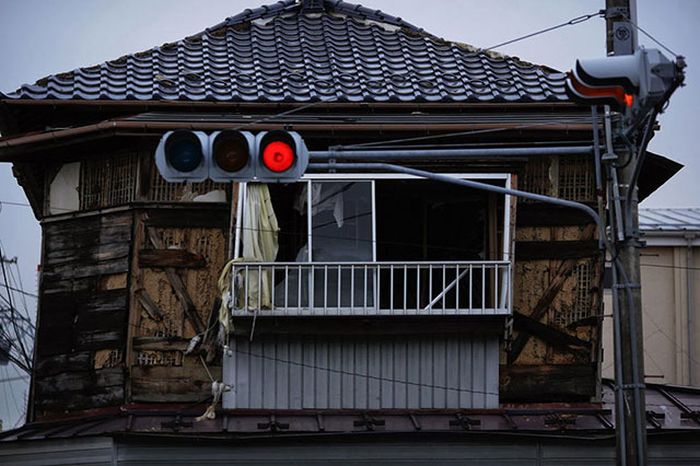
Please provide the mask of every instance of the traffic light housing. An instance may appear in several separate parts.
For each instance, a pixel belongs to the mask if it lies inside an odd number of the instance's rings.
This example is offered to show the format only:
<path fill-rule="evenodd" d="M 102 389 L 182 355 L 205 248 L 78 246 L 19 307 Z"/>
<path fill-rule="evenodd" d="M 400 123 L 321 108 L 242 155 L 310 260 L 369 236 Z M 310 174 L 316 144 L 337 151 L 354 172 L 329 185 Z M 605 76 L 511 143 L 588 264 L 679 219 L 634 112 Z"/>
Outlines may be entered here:
<path fill-rule="evenodd" d="M 209 175 L 209 165 L 207 161 L 205 148 L 208 144 L 208 137 L 204 132 L 183 130 L 165 132 L 157 147 L 155 157 L 156 165 L 162 177 L 169 181 L 180 182 L 185 181 L 198 182 L 206 180 Z"/>
<path fill-rule="evenodd" d="M 628 123 L 640 120 L 652 108 L 667 98 L 668 94 L 683 81 L 683 71 L 684 63 L 681 58 L 678 62 L 669 61 L 659 50 L 639 48 L 633 55 L 625 55 L 585 60 L 577 60 L 574 70 L 569 72 L 565 84 L 567 95 L 574 101 L 591 105 L 601 104 L 610 105 L 613 109 L 623 113 Z"/>
<path fill-rule="evenodd" d="M 208 178 L 218 182 L 238 181 L 243 182 L 286 183 L 297 181 L 305 172 L 309 160 L 308 150 L 301 136 L 297 132 L 283 131 L 262 132 L 255 135 L 247 131 L 227 130 L 219 131 L 208 134 L 198 131 L 178 130 L 165 133 L 161 139 L 156 150 L 156 166 L 165 180 L 177 182 L 188 181 L 194 182 L 202 181 Z"/>

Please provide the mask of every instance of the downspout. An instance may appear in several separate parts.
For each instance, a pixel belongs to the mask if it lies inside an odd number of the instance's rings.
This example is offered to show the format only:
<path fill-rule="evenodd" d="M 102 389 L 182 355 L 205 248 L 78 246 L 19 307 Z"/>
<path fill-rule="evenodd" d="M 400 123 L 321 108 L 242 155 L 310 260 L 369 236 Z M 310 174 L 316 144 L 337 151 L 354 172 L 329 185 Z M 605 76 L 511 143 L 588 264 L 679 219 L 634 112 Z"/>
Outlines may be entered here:
<path fill-rule="evenodd" d="M 691 386 L 695 385 L 694 370 L 694 357 L 695 353 L 694 336 L 694 306 L 693 259 L 693 242 L 696 237 L 696 233 L 689 233 L 685 235 L 687 243 L 686 254 L 686 282 L 687 288 L 686 292 L 687 298 L 687 324 L 688 358 L 688 384 Z"/>

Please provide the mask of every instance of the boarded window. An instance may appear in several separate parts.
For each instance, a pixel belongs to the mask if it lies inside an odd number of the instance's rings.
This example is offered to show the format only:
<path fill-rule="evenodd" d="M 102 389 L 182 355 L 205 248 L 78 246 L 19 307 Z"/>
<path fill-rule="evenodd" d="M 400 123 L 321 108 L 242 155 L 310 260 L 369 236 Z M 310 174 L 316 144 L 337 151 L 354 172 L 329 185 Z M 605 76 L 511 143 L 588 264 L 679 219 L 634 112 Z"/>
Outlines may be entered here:
<path fill-rule="evenodd" d="M 107 158 L 86 160 L 81 163 L 80 168 L 79 193 L 79 210 L 87 210 L 126 204 L 134 200 L 136 188 L 137 166 L 135 154 L 120 154 Z"/>

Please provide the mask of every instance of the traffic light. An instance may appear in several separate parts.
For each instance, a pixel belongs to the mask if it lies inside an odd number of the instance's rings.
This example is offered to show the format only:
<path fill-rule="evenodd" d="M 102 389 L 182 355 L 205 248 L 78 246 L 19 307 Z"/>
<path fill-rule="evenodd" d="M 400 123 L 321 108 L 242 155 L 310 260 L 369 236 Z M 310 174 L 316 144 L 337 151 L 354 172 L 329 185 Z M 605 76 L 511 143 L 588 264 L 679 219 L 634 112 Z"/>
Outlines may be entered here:
<path fill-rule="evenodd" d="M 677 62 L 669 61 L 659 50 L 639 48 L 633 55 L 625 55 L 585 60 L 577 60 L 575 69 L 568 73 L 566 84 L 567 95 L 574 101 L 591 105 L 600 104 L 610 105 L 613 109 L 624 113 L 628 123 L 641 119 L 653 107 L 667 98 L 671 91 L 683 82 L 683 74 L 682 70 L 685 65 L 682 59 Z"/>
<path fill-rule="evenodd" d="M 208 136 L 203 132 L 183 130 L 177 130 L 165 133 L 156 149 L 156 165 L 160 173 L 166 180 L 178 182 L 186 181 L 197 182 L 203 181 L 209 177 L 209 167 L 205 155 L 205 148 L 208 144 Z"/>
<path fill-rule="evenodd" d="M 277 131 L 262 132 L 256 135 L 246 131 L 224 130 L 208 134 L 198 131 L 178 130 L 168 132 L 164 134 L 156 150 L 156 165 L 161 175 L 168 181 L 202 181 L 208 178 L 218 182 L 239 181 L 273 183 L 287 183 L 297 181 L 304 173 L 308 164 L 308 150 L 303 140 L 297 132 Z"/>

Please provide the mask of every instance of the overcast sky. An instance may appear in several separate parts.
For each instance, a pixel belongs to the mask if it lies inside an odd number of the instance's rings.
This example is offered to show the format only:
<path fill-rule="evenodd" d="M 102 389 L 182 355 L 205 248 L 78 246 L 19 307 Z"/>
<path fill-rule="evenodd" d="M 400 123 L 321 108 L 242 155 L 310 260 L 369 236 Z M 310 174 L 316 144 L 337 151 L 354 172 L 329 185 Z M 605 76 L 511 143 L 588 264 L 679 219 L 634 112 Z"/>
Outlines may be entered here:
<path fill-rule="evenodd" d="M 140 51 L 196 33 L 247 8 L 254 8 L 269 2 L 261 0 L 65 0 L 0 0 L 0 91 L 11 92 L 23 83 L 31 83 L 44 76 L 104 62 L 126 54 Z M 700 0 L 638 0 L 638 24 L 678 54 L 685 55 L 689 64 L 687 86 L 676 93 L 666 113 L 660 117 L 662 129 L 650 144 L 650 149 L 685 164 L 685 168 L 642 205 L 647 207 L 700 206 L 700 166 L 693 137 L 698 130 L 697 121 L 700 102 L 696 65 L 700 60 L 697 44 L 697 31 L 700 24 Z M 365 0 L 363 4 L 399 17 L 446 39 L 468 43 L 480 47 L 488 47 L 604 8 L 604 0 Z M 569 70 L 576 59 L 605 56 L 605 27 L 603 19 L 595 18 L 584 23 L 567 27 L 499 49 L 503 53 L 562 70 Z M 7 256 L 18 256 L 25 286 L 31 292 L 36 292 L 36 267 L 39 261 L 40 229 L 29 208 L 5 204 L 0 211 L 0 240 Z M 26 387 L 23 383 L 0 383 L 0 417 L 8 429 L 18 421 L 17 406 L 24 402 Z M 0 202 L 28 203 L 6 164 L 0 164 Z M 0 367 L 0 380 L 13 375 L 13 369 Z M 648 47 L 655 46 L 646 37 L 640 36 L 640 43 Z"/>

